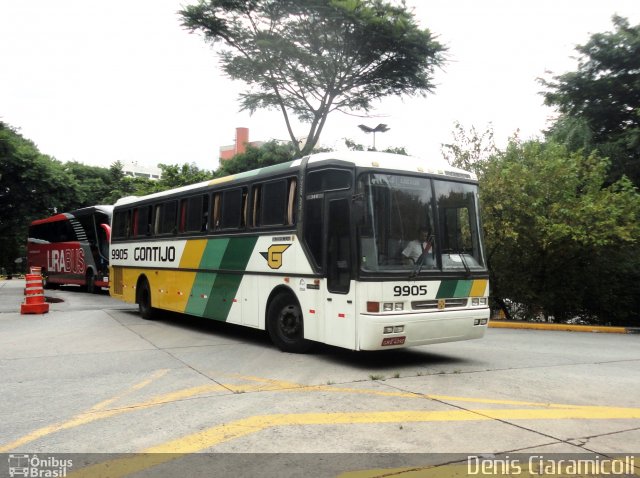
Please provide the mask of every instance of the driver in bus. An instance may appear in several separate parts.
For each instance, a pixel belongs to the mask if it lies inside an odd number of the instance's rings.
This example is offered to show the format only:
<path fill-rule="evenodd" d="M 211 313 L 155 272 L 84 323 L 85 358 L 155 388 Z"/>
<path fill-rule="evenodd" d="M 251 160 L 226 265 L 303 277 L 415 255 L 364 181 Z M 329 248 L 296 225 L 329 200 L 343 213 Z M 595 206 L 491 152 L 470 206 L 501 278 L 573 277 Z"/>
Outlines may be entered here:
<path fill-rule="evenodd" d="M 430 230 L 426 228 L 421 228 L 417 239 L 410 241 L 402 252 L 402 256 L 406 259 L 416 263 L 421 256 L 432 253 L 433 249 L 433 237 Z"/>

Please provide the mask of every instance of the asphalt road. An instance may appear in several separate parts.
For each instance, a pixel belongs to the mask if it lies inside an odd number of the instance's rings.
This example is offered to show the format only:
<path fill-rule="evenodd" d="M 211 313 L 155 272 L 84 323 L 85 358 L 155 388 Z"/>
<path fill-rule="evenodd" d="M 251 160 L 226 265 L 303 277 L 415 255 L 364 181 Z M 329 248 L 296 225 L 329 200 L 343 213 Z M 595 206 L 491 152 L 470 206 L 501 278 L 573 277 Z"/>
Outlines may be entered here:
<path fill-rule="evenodd" d="M 163 453 L 151 455 L 97 456 L 94 466 L 77 470 L 69 476 L 154 476 L 163 470 L 169 476 L 184 471 L 186 453 L 205 452 L 201 457 L 217 457 L 216 464 L 235 476 L 252 476 L 263 467 L 258 454 L 264 453 L 283 476 L 336 476 L 347 471 L 429 463 L 462 466 L 466 455 L 500 457 L 517 454 L 594 453 L 603 456 L 640 453 L 640 335 L 489 329 L 485 339 L 384 352 L 352 352 L 323 346 L 310 355 L 284 354 L 272 346 L 264 332 L 171 314 L 158 321 L 144 321 L 131 306 L 102 295 L 88 295 L 69 289 L 47 292 L 47 296 L 58 300 L 46 315 L 19 315 L 23 281 L 0 281 L 0 453 L 48 454 L 81 453 Z M 188 465 L 211 472 L 212 462 L 192 462 Z M 292 457 L 302 457 L 303 466 L 314 471 L 301 473 Z M 640 457 L 634 472 L 640 473 Z M 0 477 L 6 471 L 0 461 Z"/>

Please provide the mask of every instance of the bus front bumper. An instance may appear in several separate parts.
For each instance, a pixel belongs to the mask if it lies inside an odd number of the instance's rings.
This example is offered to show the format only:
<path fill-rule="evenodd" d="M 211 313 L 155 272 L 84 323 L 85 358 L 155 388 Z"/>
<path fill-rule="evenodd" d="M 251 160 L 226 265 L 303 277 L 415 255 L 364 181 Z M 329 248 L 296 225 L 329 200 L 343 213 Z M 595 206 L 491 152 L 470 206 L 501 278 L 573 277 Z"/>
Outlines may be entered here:
<path fill-rule="evenodd" d="M 474 308 L 449 311 L 381 315 L 375 314 L 360 314 L 358 330 L 359 342 L 359 350 L 379 350 L 475 339 L 483 337 L 487 328 L 490 313 L 488 308 Z"/>

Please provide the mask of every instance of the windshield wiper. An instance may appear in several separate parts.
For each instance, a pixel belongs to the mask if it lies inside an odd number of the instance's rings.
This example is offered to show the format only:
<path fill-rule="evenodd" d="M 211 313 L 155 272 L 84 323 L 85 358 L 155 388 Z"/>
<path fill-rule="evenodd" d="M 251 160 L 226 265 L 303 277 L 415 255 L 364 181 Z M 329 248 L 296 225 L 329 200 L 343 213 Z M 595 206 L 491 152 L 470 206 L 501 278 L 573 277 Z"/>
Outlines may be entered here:
<path fill-rule="evenodd" d="M 471 270 L 464 256 L 464 251 L 458 251 L 460 252 L 455 252 L 455 254 L 458 254 L 465 269 L 467 277 L 470 277 L 471 275 Z"/>
<path fill-rule="evenodd" d="M 426 253 L 422 253 L 415 263 L 413 270 L 409 276 L 409 280 L 415 279 L 420 273 L 426 261 Z"/>

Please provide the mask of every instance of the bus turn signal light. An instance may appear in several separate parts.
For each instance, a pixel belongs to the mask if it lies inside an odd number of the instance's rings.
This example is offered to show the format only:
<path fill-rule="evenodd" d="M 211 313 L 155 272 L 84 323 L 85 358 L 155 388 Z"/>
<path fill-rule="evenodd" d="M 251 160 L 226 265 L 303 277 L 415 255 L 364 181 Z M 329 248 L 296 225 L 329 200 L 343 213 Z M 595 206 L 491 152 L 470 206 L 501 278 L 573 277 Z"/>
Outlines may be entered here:
<path fill-rule="evenodd" d="M 368 301 L 367 304 L 367 312 L 372 313 L 376 313 L 380 312 L 380 303 L 378 302 L 374 302 Z"/>

